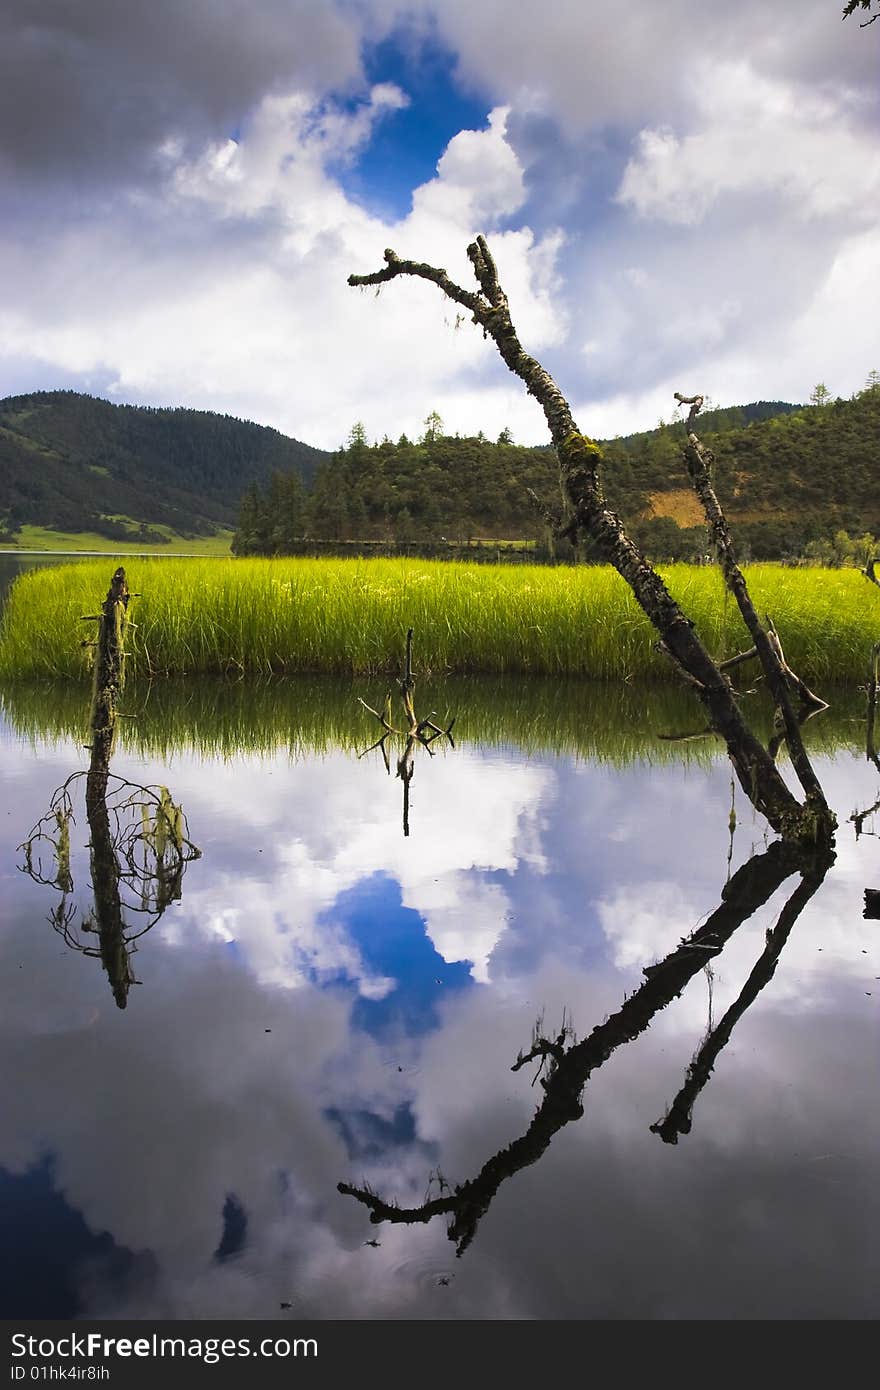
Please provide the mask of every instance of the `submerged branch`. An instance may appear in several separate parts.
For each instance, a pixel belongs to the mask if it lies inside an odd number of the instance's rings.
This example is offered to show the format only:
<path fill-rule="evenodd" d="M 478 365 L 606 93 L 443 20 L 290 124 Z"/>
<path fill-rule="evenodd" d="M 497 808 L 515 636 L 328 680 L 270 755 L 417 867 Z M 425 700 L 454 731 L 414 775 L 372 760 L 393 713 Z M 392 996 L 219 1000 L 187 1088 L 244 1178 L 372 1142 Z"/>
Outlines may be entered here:
<path fill-rule="evenodd" d="M 102 958 L 118 1007 L 125 1008 L 129 989 L 135 978 L 130 958 L 135 942 L 155 925 L 171 903 L 180 899 L 185 867 L 201 855 L 190 839 L 183 809 L 172 801 L 167 788 L 133 783 L 104 769 L 73 772 L 54 793 L 49 808 L 19 848 L 24 857 L 20 869 L 37 882 L 61 892 L 61 902 L 48 914 L 51 924 L 71 949 Z M 74 889 L 69 827 L 74 823 L 73 796 L 78 784 L 84 781 L 89 838 L 89 880 L 92 890 L 91 907 L 81 909 L 71 899 Z M 42 850 L 50 849 L 55 867 L 52 876 L 43 868 Z M 97 947 L 82 939 L 79 933 L 99 938 Z"/>
<path fill-rule="evenodd" d="M 167 788 L 137 785 L 109 772 L 118 713 L 117 704 L 124 678 L 124 638 L 130 594 L 122 566 L 115 571 L 102 610 L 95 654 L 90 715 L 89 770 L 75 772 L 53 793 L 49 808 L 19 848 L 25 858 L 21 867 L 34 881 L 57 889 L 62 897 L 48 918 L 69 947 L 102 959 L 118 1008 L 125 1008 L 130 987 L 136 980 L 131 960 L 134 944 L 181 895 L 184 868 L 201 854 L 190 840 L 182 808 L 174 803 Z M 81 940 L 75 928 L 78 907 L 69 899 L 75 888 L 71 863 L 70 827 L 74 822 L 72 792 L 84 778 L 92 906 L 81 912 L 79 932 L 99 938 L 97 947 Z M 51 879 L 43 868 L 42 854 L 49 848 L 55 865 Z M 131 923 L 131 914 L 146 920 Z"/>
<path fill-rule="evenodd" d="M 758 655 L 757 649 L 754 646 L 749 649 L 725 660 L 719 663 L 718 670 L 723 671 L 731 669 L 749 660 L 757 659 Z"/>
<path fill-rule="evenodd" d="M 867 711 L 866 756 L 880 771 L 880 759 L 877 752 L 875 741 L 875 730 L 878 684 L 878 668 L 880 668 L 880 641 L 872 647 L 871 652 L 867 690 Z"/>

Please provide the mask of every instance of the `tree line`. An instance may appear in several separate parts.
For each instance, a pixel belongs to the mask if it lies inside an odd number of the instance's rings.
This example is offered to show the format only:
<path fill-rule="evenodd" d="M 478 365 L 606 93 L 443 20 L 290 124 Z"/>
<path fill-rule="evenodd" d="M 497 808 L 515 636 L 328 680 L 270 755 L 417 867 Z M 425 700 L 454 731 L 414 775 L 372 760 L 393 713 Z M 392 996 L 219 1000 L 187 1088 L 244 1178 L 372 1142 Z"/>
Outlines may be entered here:
<path fill-rule="evenodd" d="M 529 490 L 546 499 L 559 494 L 558 467 L 552 448 L 517 446 L 507 428 L 497 437 L 447 435 L 439 414 L 430 412 L 420 438 L 369 442 L 361 422 L 353 426 L 344 446 L 320 462 L 310 488 L 299 473 L 275 471 L 265 485 L 252 484 L 242 501 L 233 550 L 239 554 L 296 554 L 309 542 L 410 546 L 463 545 L 473 540 L 537 542 L 550 554 L 566 548 L 549 542 L 547 523 L 530 500 Z M 743 559 L 814 558 L 836 563 L 854 538 L 880 533 L 880 495 L 876 487 L 876 441 L 880 419 L 880 373 L 871 372 L 864 388 L 849 400 L 833 399 L 822 382 L 813 390 L 809 407 L 771 401 L 704 412 L 701 434 L 714 457 L 714 483 L 735 530 Z M 695 513 L 682 471 L 683 424 L 676 415 L 656 428 L 605 442 L 603 480 L 610 505 L 623 517 L 635 541 L 655 559 L 699 560 L 706 551 L 705 524 Z M 592 559 L 589 544 L 580 544 L 580 558 Z"/>

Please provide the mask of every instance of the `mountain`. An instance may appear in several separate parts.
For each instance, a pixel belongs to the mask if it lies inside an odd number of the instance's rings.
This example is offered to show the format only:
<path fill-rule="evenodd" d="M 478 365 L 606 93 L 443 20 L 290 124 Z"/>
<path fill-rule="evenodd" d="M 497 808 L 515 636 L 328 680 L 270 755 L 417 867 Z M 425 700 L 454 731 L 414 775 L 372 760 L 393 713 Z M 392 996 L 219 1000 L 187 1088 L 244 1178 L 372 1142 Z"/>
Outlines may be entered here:
<path fill-rule="evenodd" d="M 251 484 L 264 484 L 274 472 L 298 473 L 307 483 L 326 454 L 270 428 L 205 411 L 119 405 L 71 391 L 33 393 L 0 399 L 0 524 L 9 538 L 24 524 L 69 532 L 95 532 L 113 539 L 161 543 L 170 531 L 186 537 L 204 536 L 235 525 L 242 493 Z"/>
<path fill-rule="evenodd" d="M 526 494 L 529 487 L 553 509 L 559 506 L 558 470 L 553 448 L 517 446 L 505 430 L 498 439 L 449 437 L 434 429 L 420 441 L 367 443 L 362 426 L 353 428 L 348 446 L 332 455 L 255 424 L 207 412 L 117 405 L 73 392 L 41 392 L 0 400 L 0 527 L 10 539 L 25 525 L 156 545 L 174 535 L 192 538 L 239 526 L 233 547 L 241 553 L 280 553 L 297 548 L 302 538 L 439 543 L 477 538 L 544 540 L 547 528 Z M 880 386 L 873 384 L 851 399 L 804 407 L 776 401 L 705 411 L 698 419 L 699 434 L 715 455 L 715 484 L 743 556 L 758 559 L 802 554 L 807 546 L 828 543 L 839 532 L 880 534 L 880 490 L 877 486 Z M 706 552 L 705 527 L 681 457 L 684 426 L 678 419 L 654 429 L 603 442 L 603 476 L 609 502 L 624 518 L 632 534 L 655 558 L 686 558 Z"/>

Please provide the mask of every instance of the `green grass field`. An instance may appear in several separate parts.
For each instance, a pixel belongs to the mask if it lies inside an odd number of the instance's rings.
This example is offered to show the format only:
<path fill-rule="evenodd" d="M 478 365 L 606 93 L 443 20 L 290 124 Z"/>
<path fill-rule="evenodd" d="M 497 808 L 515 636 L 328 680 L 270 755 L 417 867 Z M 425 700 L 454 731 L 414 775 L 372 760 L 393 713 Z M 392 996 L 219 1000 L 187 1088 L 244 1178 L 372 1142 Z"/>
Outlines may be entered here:
<path fill-rule="evenodd" d="M 563 674 L 614 679 L 673 678 L 673 667 L 653 650 L 656 635 L 621 578 L 608 567 L 554 568 L 456 564 L 410 560 L 177 560 L 137 559 L 128 566 L 129 586 L 140 594 L 130 606 L 129 669 L 131 674 L 327 671 L 345 675 L 382 673 L 398 669 L 406 627 L 415 629 L 417 670 L 437 676 L 452 672 Z M 747 573 L 758 610 L 773 617 L 791 664 L 807 681 L 864 679 L 870 647 L 880 634 L 880 593 L 855 570 L 794 569 L 759 564 Z M 32 570 L 14 582 L 0 628 L 0 676 L 86 676 L 90 650 L 80 645 L 93 631 L 80 615 L 94 613 L 106 593 L 112 569 L 106 560 Z M 715 567 L 666 566 L 666 581 L 714 655 L 724 658 L 750 645 L 738 612 Z"/>
<path fill-rule="evenodd" d="M 120 554 L 153 552 L 158 556 L 180 554 L 214 556 L 229 556 L 233 532 L 223 529 L 213 536 L 187 539 L 176 534 L 168 527 L 157 524 L 152 528 L 169 536 L 169 544 L 152 548 L 141 541 L 115 541 L 96 533 L 82 532 L 78 533 L 57 531 L 35 526 L 23 525 L 17 535 L 15 541 L 6 543 L 3 548 L 13 550 L 30 550 L 70 552 L 100 552 L 112 555 Z"/>

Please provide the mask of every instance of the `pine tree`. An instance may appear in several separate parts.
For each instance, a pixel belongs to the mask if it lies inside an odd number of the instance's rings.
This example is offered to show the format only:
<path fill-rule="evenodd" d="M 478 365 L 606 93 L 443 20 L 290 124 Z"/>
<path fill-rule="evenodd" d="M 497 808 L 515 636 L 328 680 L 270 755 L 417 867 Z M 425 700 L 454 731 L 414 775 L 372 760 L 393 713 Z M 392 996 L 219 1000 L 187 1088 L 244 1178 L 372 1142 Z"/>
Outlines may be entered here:
<path fill-rule="evenodd" d="M 435 410 L 430 412 L 423 422 L 425 426 L 425 432 L 422 438 L 423 444 L 433 444 L 443 437 L 444 429 L 444 424 L 442 419 L 438 412 Z"/>

